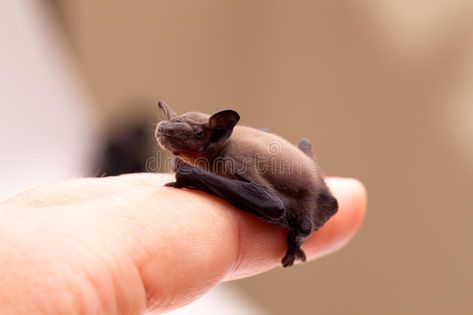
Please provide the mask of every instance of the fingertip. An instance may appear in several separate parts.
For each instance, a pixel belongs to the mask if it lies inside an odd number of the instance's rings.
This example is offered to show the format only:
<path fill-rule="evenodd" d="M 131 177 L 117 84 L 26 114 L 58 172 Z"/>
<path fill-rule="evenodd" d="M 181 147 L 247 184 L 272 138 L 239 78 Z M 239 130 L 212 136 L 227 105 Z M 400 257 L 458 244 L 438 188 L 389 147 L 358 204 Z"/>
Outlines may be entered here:
<path fill-rule="evenodd" d="M 365 185 L 359 180 L 355 178 L 329 177 L 326 178 L 326 182 L 329 187 L 337 198 L 338 199 L 346 199 L 350 200 L 351 204 L 358 207 L 360 209 L 357 209 L 360 214 L 364 214 L 366 210 L 367 206 L 367 190 Z"/>
<path fill-rule="evenodd" d="M 326 182 L 332 192 L 337 199 L 339 204 L 339 210 L 319 231 L 314 233 L 304 245 L 310 259 L 318 258 L 334 252 L 345 246 L 348 242 L 352 240 L 363 223 L 366 214 L 367 202 L 367 191 L 363 183 L 357 179 L 351 178 L 330 177 L 326 179 Z"/>
<path fill-rule="evenodd" d="M 344 203 L 340 208 L 341 210 L 349 213 L 353 227 L 358 228 L 362 223 L 366 214 L 367 206 L 367 190 L 364 184 L 360 180 L 353 178 L 328 178 L 326 182 L 339 202 Z"/>

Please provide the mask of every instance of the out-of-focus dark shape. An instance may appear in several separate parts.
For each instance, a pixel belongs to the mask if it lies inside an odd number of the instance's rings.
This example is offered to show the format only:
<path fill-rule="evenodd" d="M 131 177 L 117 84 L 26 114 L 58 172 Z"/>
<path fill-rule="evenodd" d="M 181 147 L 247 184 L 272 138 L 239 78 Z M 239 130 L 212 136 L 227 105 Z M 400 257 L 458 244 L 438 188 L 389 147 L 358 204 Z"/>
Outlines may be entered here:
<path fill-rule="evenodd" d="M 110 134 L 106 136 L 103 147 L 99 155 L 95 176 L 99 177 L 112 176 L 129 173 L 145 172 L 149 171 L 146 167 L 146 162 L 155 155 L 156 148 L 150 140 L 154 139 L 153 137 L 152 122 L 144 118 L 133 121 L 124 121 L 119 128 L 115 128 Z"/>

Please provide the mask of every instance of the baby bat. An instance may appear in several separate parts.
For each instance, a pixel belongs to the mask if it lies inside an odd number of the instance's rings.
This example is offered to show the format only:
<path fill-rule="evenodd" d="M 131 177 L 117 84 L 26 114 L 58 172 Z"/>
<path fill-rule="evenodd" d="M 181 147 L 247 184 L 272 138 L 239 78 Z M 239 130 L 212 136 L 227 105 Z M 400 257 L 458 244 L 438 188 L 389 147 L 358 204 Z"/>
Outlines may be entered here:
<path fill-rule="evenodd" d="M 165 102 L 159 101 L 158 106 L 163 112 L 167 120 L 162 121 L 157 125 L 155 134 L 158 142 L 163 148 L 173 153 L 175 157 L 175 181 L 165 185 L 170 187 L 197 189 L 222 198 L 239 208 L 279 227 L 287 228 L 287 250 L 282 260 L 283 268 L 293 265 L 295 259 L 306 261 L 305 253 L 300 247 L 304 241 L 313 231 L 317 231 L 338 209 L 338 203 L 326 185 L 312 156 L 311 143 L 305 138 L 296 147 L 275 134 L 249 127 L 237 126 L 240 116 L 235 110 L 224 110 L 211 115 L 195 112 L 189 112 L 178 116 Z"/>

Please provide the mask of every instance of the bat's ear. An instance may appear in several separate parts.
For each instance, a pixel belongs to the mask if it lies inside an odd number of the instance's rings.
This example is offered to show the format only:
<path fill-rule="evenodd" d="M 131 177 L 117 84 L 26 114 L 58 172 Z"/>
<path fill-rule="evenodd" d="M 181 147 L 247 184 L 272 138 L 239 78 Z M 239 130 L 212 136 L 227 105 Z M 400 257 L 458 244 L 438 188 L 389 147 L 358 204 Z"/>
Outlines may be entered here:
<path fill-rule="evenodd" d="M 157 106 L 158 104 L 159 110 L 160 108 L 165 115 L 168 120 L 178 115 L 171 109 L 171 108 L 168 104 L 163 101 L 158 101 Z"/>
<path fill-rule="evenodd" d="M 211 143 L 216 144 L 223 143 L 231 136 L 233 129 L 240 119 L 239 115 L 236 111 L 232 110 L 223 110 L 225 111 L 218 112 L 212 115 L 209 119 L 209 126 L 212 131 L 212 135 L 210 141 Z"/>

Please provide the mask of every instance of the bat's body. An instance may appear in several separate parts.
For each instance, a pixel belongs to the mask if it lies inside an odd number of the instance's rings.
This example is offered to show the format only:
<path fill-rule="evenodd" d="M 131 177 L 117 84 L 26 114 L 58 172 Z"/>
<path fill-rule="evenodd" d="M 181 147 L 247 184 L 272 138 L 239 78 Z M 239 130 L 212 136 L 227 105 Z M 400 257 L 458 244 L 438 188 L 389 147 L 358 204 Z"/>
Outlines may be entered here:
<path fill-rule="evenodd" d="M 244 126 L 236 126 L 240 116 L 232 110 L 222 111 L 211 116 L 200 113 L 188 113 L 178 116 L 164 103 L 160 102 L 159 106 L 167 116 L 168 120 L 158 124 L 156 135 L 159 143 L 178 157 L 176 161 L 176 181 L 167 186 L 195 188 L 220 197 L 240 208 L 278 226 L 288 228 L 288 250 L 282 261 L 284 267 L 291 266 L 296 258 L 305 261 L 305 254 L 299 247 L 311 233 L 321 227 L 338 209 L 337 202 L 327 187 L 319 172 L 316 162 L 312 158 L 311 146 L 309 140 L 302 140 L 297 148 L 275 134 Z"/>

